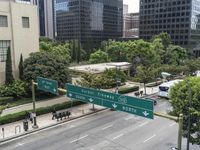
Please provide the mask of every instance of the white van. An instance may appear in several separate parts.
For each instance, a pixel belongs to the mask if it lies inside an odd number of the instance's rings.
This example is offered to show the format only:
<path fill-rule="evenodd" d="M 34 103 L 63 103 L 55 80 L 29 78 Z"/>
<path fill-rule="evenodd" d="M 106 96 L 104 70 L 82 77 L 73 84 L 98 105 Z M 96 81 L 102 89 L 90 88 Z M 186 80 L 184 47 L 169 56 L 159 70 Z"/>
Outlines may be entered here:
<path fill-rule="evenodd" d="M 159 89 L 158 96 L 166 98 L 169 98 L 170 90 L 174 85 L 179 83 L 180 82 L 184 80 L 180 80 L 176 79 L 178 80 L 173 80 L 168 82 L 162 83 L 159 87 Z"/>

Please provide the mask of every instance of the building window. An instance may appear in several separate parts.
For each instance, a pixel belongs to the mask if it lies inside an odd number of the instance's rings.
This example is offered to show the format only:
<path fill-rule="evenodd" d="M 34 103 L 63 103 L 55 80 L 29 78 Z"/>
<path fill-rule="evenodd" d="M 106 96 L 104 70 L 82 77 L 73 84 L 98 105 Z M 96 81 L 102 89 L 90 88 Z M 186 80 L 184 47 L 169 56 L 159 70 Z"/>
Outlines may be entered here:
<path fill-rule="evenodd" d="M 8 25 L 7 16 L 0 15 L 0 27 L 8 27 Z"/>
<path fill-rule="evenodd" d="M 23 28 L 29 28 L 30 26 L 29 21 L 29 17 L 22 17 L 22 24 Z"/>
<path fill-rule="evenodd" d="M 7 52 L 8 48 L 10 45 L 10 41 L 4 40 L 0 40 L 0 62 L 5 62 L 6 60 Z"/>

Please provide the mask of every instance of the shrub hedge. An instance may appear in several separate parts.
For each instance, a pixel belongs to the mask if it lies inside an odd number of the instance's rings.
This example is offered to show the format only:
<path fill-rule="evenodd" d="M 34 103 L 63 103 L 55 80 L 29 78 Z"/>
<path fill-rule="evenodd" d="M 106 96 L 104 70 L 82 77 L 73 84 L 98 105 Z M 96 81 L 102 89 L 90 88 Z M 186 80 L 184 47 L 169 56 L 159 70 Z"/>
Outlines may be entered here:
<path fill-rule="evenodd" d="M 118 93 L 123 94 L 130 93 L 131 92 L 138 91 L 139 90 L 139 86 L 131 86 L 133 87 L 128 87 L 120 88 L 118 92 Z"/>
<path fill-rule="evenodd" d="M 73 102 L 72 104 L 69 100 L 68 102 L 65 102 L 61 104 L 56 104 L 52 106 L 50 106 L 39 108 L 36 110 L 37 116 L 52 112 L 53 109 L 55 108 L 56 111 L 69 108 L 72 106 L 76 106 L 82 104 L 83 104 L 83 102 L 77 101 L 73 101 Z M 29 111 L 27 112 L 31 112 L 34 110 L 26 110 L 28 111 L 25 111 L 20 112 L 0 117 L 0 125 L 1 125 L 17 121 L 25 119 L 26 115 L 26 112 Z"/>
<path fill-rule="evenodd" d="M 152 87 L 160 85 L 162 82 L 163 81 L 156 81 L 158 82 L 154 82 L 146 84 L 146 87 Z"/>
<path fill-rule="evenodd" d="M 13 100 L 13 97 L 0 97 L 0 105 L 5 105 Z"/>

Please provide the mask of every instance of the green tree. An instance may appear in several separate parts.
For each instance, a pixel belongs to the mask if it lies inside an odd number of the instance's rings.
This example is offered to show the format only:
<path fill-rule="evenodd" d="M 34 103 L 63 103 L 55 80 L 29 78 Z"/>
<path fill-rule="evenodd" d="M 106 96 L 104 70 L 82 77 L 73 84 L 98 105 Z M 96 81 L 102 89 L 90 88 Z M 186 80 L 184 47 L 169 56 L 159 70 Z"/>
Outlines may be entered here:
<path fill-rule="evenodd" d="M 194 78 L 189 78 L 180 83 L 173 87 L 170 94 L 171 100 L 171 102 L 173 109 L 172 113 L 177 116 L 180 114 L 183 114 L 184 118 L 183 125 L 184 136 L 186 136 L 188 132 L 187 125 L 188 127 L 188 115 L 190 112 L 191 116 L 191 127 L 190 142 L 194 144 L 200 144 L 200 100 L 200 78 L 196 77 L 192 77 Z M 189 91 L 190 87 L 188 86 L 191 86 L 192 94 L 192 98 L 191 100 L 192 106 L 189 110 L 189 102 L 190 96 Z M 189 81 L 190 85 L 188 83 Z"/>
<path fill-rule="evenodd" d="M 7 54 L 6 62 L 5 75 L 6 79 L 5 80 L 5 84 L 8 84 L 6 85 L 13 83 L 14 79 L 12 71 L 12 62 L 11 55 L 11 51 L 10 47 L 8 47 Z"/>
<path fill-rule="evenodd" d="M 80 42 L 78 41 L 80 40 L 73 39 L 70 43 L 70 50 L 72 61 L 76 61 L 78 63 L 83 60 L 86 60 L 87 55 L 85 51 L 82 47 Z"/>
<path fill-rule="evenodd" d="M 156 68 L 156 71 L 159 76 L 156 77 L 159 77 L 160 76 L 162 72 L 167 72 L 171 74 L 172 75 L 178 75 L 185 74 L 187 75 L 189 71 L 189 70 L 188 66 L 184 65 L 180 65 L 178 66 L 174 64 L 170 65 L 165 64 L 163 65 L 162 65 Z"/>
<path fill-rule="evenodd" d="M 112 41 L 107 42 L 109 43 L 107 47 L 106 45 L 106 51 L 108 54 L 111 60 L 111 61 L 116 62 L 118 62 L 127 61 L 126 52 L 128 51 L 127 49 L 126 42 L 120 42 Z"/>
<path fill-rule="evenodd" d="M 165 50 L 172 42 L 169 34 L 165 32 L 161 32 L 160 34 L 154 36 L 152 40 L 153 41 L 156 39 L 161 39 L 162 43 L 162 44 L 164 47 Z"/>
<path fill-rule="evenodd" d="M 63 87 L 65 86 L 65 83 L 70 82 L 71 82 L 71 77 L 68 68 L 68 61 L 50 53 L 42 52 L 35 52 L 37 53 L 32 53 L 29 58 L 27 58 L 24 62 L 24 80 L 30 83 L 32 79 L 36 81 L 36 77 L 39 76 L 52 79 L 57 80 L 60 86 Z"/>
<path fill-rule="evenodd" d="M 187 53 L 188 54 L 186 49 L 176 45 L 169 45 L 164 56 L 164 63 L 167 64 L 174 64 L 179 65 L 188 57 Z"/>
<path fill-rule="evenodd" d="M 146 95 L 146 83 L 147 83 L 153 80 L 154 78 L 155 80 L 155 70 L 153 66 L 141 66 L 143 65 L 137 67 L 137 73 L 136 78 L 140 81 L 138 82 L 144 83 L 144 87 L 145 93 Z"/>
<path fill-rule="evenodd" d="M 127 54 L 128 59 L 131 64 L 132 64 L 131 73 L 133 75 L 137 74 L 136 73 L 136 70 L 138 66 L 142 65 L 143 66 L 147 66 L 156 65 L 154 66 L 160 65 L 160 57 L 152 47 L 152 44 L 150 42 L 146 42 L 142 40 L 136 40 L 138 41 L 134 41 L 134 43 L 129 43 Z"/>
<path fill-rule="evenodd" d="M 77 41 L 77 45 L 76 56 L 76 60 L 78 64 L 79 64 L 79 63 L 81 60 L 81 48 L 82 50 L 80 41 Z"/>
<path fill-rule="evenodd" d="M 68 61 L 69 63 L 71 59 L 70 52 L 70 46 L 69 42 L 62 43 L 54 42 L 50 40 L 51 41 L 48 41 L 44 40 L 46 41 L 40 41 L 40 51 L 43 52 L 47 52 L 62 58 Z"/>
<path fill-rule="evenodd" d="M 21 53 L 20 58 L 20 60 L 18 68 L 19 68 L 19 79 L 22 80 L 23 80 L 23 57 Z"/>
<path fill-rule="evenodd" d="M 184 64 L 188 67 L 190 75 L 191 73 L 192 75 L 195 71 L 200 70 L 200 58 L 196 59 L 188 59 L 187 62 L 186 60 Z"/>
<path fill-rule="evenodd" d="M 122 71 L 115 72 L 117 71 L 114 69 L 108 69 L 110 70 L 106 70 L 104 73 L 100 74 L 96 75 L 98 74 L 92 75 L 94 74 L 85 74 L 82 76 L 82 80 L 78 81 L 77 80 L 77 84 L 82 85 L 80 86 L 95 88 L 99 89 L 102 88 L 106 88 L 104 89 L 109 88 L 116 87 L 116 77 L 118 77 L 120 79 L 121 83 L 124 83 L 126 80 L 126 76 L 124 72 Z M 117 73 L 117 75 L 115 74 Z"/>
<path fill-rule="evenodd" d="M 157 53 L 155 54 L 157 54 L 161 57 L 159 59 L 161 60 L 159 60 L 162 64 L 163 62 L 163 61 L 165 58 L 164 59 L 165 55 L 164 57 L 165 51 L 166 51 L 164 47 L 161 39 L 159 38 L 155 38 L 152 43 L 151 45 L 151 49 Z"/>
<path fill-rule="evenodd" d="M 100 50 L 96 51 L 96 52 L 91 54 L 90 57 L 89 61 L 91 62 L 89 63 L 94 63 L 92 64 L 97 63 L 102 63 L 109 62 L 109 58 L 107 53 Z"/>

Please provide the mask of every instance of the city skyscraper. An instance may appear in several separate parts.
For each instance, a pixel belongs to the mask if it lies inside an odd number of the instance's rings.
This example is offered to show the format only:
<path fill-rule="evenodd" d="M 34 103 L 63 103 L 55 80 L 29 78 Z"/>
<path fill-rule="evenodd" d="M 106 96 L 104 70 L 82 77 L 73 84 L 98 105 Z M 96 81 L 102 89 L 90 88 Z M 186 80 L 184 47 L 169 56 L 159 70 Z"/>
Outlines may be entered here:
<path fill-rule="evenodd" d="M 53 8 L 54 0 L 31 0 L 33 4 L 37 5 L 38 7 L 39 24 L 40 32 L 40 36 L 47 37 L 53 39 L 54 37 L 55 30 L 54 29 L 54 17 Z"/>
<path fill-rule="evenodd" d="M 190 49 L 196 57 L 200 57 L 200 46 L 199 48 L 200 40 L 200 0 L 140 0 L 140 27 L 139 32 L 140 38 L 148 40 L 150 40 L 153 36 L 162 32 L 166 32 L 170 35 L 172 40 L 174 44 L 177 44 L 185 47 Z"/>
<path fill-rule="evenodd" d="M 123 23 L 123 0 L 55 0 L 54 8 L 55 12 L 55 21 L 56 35 L 56 39 L 63 41 L 77 39 L 81 42 L 83 46 L 90 47 L 94 47 L 104 40 L 113 39 L 117 38 L 122 37 Z"/>

